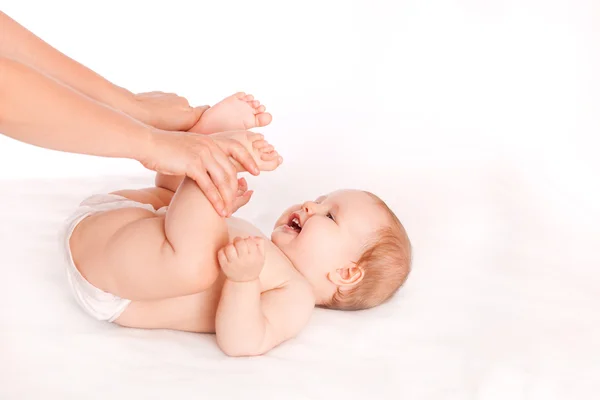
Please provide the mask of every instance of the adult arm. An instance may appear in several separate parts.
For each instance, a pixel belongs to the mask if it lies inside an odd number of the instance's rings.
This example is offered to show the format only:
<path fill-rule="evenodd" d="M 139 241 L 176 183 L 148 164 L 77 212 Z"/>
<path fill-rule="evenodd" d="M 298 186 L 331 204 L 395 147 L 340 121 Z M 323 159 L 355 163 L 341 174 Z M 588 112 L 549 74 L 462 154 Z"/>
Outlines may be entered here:
<path fill-rule="evenodd" d="M 38 37 L 4 13 L 0 12 L 0 56 L 6 57 L 27 65 L 65 84 L 89 97 L 105 104 L 114 109 L 119 110 L 145 123 L 161 129 L 185 131 L 192 127 L 198 120 L 203 110 L 191 107 L 185 98 L 173 94 L 158 92 L 144 93 L 136 95 L 127 90 L 112 83 L 97 73 L 65 55 Z"/>
<path fill-rule="evenodd" d="M 182 132 L 166 132 L 148 126 L 127 115 L 88 97 L 60 82 L 51 78 L 28 66 L 7 58 L 0 57 L 0 133 L 33 145 L 61 151 L 108 157 L 118 157 L 136 159 L 149 169 L 169 174 L 186 175 L 195 180 L 218 212 L 222 215 L 229 215 L 237 189 L 237 175 L 228 159 L 229 155 L 241 163 L 252 173 L 259 174 L 258 169 L 250 153 L 240 144 L 231 143 L 226 153 L 217 146 L 212 139 L 205 136 Z"/>

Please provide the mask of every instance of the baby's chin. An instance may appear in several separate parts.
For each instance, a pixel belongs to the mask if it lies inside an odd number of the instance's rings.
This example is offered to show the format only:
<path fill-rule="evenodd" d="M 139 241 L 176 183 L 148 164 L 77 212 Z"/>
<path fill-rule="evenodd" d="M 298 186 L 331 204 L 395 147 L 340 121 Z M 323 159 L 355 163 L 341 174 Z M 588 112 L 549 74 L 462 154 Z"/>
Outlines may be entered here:
<path fill-rule="evenodd" d="M 289 233 L 288 235 L 283 225 L 280 225 L 275 227 L 271 233 L 270 238 L 272 243 L 276 245 L 280 249 L 290 242 L 293 238 L 289 237 Z"/>
<path fill-rule="evenodd" d="M 270 238 L 272 243 L 281 250 L 282 253 L 291 260 L 290 255 L 291 257 L 290 251 L 293 252 L 294 245 L 294 241 L 298 235 L 298 234 L 291 229 L 287 225 L 283 225 L 275 228 L 271 233 Z"/>

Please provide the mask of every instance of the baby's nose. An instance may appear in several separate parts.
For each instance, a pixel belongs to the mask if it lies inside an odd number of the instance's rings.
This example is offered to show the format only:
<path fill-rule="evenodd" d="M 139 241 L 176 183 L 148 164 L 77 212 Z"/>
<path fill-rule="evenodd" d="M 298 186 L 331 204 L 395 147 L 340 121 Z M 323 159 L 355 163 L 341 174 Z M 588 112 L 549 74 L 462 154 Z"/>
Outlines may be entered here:
<path fill-rule="evenodd" d="M 302 209 L 306 214 L 310 216 L 314 214 L 316 211 L 316 203 L 315 203 L 311 201 L 308 201 L 304 203 L 303 202 Z"/>

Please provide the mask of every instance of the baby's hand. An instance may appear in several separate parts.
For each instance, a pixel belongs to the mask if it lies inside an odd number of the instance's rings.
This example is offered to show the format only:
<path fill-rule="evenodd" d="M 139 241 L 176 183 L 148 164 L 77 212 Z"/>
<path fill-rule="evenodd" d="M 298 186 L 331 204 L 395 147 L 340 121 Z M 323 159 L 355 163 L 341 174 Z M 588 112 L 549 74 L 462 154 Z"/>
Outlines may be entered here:
<path fill-rule="evenodd" d="M 218 260 L 223 272 L 229 280 L 236 282 L 247 282 L 252 281 L 258 278 L 263 267 L 265 259 L 264 248 L 264 239 L 259 237 L 249 237 L 244 239 L 237 237 L 232 242 L 221 249 L 218 253 Z"/>
<path fill-rule="evenodd" d="M 240 208 L 247 204 L 250 200 L 254 190 L 248 190 L 248 184 L 244 177 L 238 179 L 238 189 L 236 195 L 236 197 L 233 202 L 233 209 L 232 214 L 236 212 Z"/>

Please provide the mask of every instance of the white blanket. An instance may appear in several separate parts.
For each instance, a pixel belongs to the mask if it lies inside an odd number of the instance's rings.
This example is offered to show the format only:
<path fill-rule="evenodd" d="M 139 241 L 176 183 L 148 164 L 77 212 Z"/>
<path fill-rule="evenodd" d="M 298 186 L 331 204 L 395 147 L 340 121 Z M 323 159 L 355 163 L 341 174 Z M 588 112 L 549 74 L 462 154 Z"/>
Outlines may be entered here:
<path fill-rule="evenodd" d="M 556 213 L 550 220 L 544 213 L 554 202 L 542 200 L 530 186 L 505 170 L 490 168 L 411 169 L 410 174 L 395 173 L 392 189 L 381 177 L 344 178 L 340 170 L 337 182 L 339 187 L 356 186 L 374 190 L 391 203 L 406 226 L 414 245 L 414 270 L 406 285 L 391 302 L 370 311 L 345 313 L 318 309 L 301 335 L 260 358 L 228 359 L 219 351 L 212 335 L 126 329 L 92 320 L 78 308 L 68 292 L 56 238 L 61 223 L 84 196 L 122 188 L 136 188 L 151 184 L 151 176 L 38 181 L 2 182 L 0 220 L 2 267 L 0 274 L 0 399 L 71 398 L 242 398 L 305 399 L 309 398 L 470 399 L 584 399 L 599 391 L 597 377 L 600 372 L 599 255 L 585 247 L 598 240 L 598 229 L 586 219 L 569 219 L 573 212 Z M 311 173 L 292 166 L 271 174 L 249 180 L 257 196 L 241 213 L 266 231 L 284 206 L 293 200 L 309 198 L 322 190 L 336 188 L 324 183 L 307 185 Z M 333 176 L 320 176 L 331 183 Z"/>

